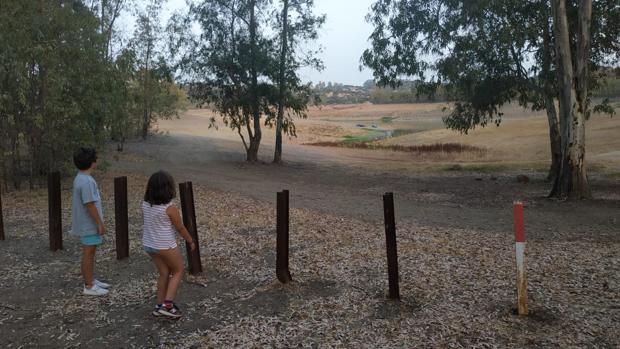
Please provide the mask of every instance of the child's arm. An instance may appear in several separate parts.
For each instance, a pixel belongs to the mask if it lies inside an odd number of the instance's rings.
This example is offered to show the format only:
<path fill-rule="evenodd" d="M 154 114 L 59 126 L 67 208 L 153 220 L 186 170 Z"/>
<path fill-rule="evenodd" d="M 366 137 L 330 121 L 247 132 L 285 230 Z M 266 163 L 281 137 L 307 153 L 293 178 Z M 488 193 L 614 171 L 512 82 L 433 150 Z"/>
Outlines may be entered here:
<path fill-rule="evenodd" d="M 96 206 L 94 202 L 90 202 L 85 204 L 85 208 L 86 207 L 88 212 L 91 217 L 95 222 L 97 226 L 97 233 L 102 236 L 105 232 L 105 228 L 102 221 L 100 217 Z"/>
<path fill-rule="evenodd" d="M 192 238 L 188 231 L 184 225 L 179 211 L 175 206 L 172 205 L 167 208 L 166 212 L 174 226 L 179 233 L 190 245 L 190 248 L 193 252 L 195 249 L 195 243 Z"/>

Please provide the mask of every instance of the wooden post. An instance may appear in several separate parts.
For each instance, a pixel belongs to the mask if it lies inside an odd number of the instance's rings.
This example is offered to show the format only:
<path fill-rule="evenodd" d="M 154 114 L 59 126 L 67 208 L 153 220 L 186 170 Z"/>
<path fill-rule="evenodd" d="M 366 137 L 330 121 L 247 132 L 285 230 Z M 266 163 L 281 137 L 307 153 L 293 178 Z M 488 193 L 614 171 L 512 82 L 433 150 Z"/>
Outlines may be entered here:
<path fill-rule="evenodd" d="M 187 256 L 190 274 L 195 275 L 202 272 L 202 267 L 200 257 L 199 241 L 197 231 L 197 227 L 192 182 L 179 183 L 180 199 L 182 208 L 183 222 L 195 243 L 196 248 L 195 251 L 191 251 L 190 245 L 186 243 Z"/>
<path fill-rule="evenodd" d="M 524 210 L 522 202 L 515 202 L 513 207 L 514 219 L 516 257 L 517 271 L 517 292 L 518 314 L 521 315 L 528 315 L 527 283 L 525 267 L 525 243 L 524 220 Z"/>
<path fill-rule="evenodd" d="M 398 269 L 397 246 L 396 235 L 395 218 L 393 193 L 387 193 L 383 195 L 384 207 L 384 213 L 385 227 L 386 241 L 389 288 L 389 299 L 400 299 L 399 290 L 399 276 Z"/>
<path fill-rule="evenodd" d="M 1 188 L 2 184 L 0 182 L 0 241 L 4 241 L 5 239 L 4 227 L 3 220 L 2 198 L 2 193 Z"/>
<path fill-rule="evenodd" d="M 279 281 L 285 284 L 292 281 L 292 278 L 289 269 L 289 190 L 285 190 L 277 193 L 277 202 L 276 251 L 276 275 Z"/>
<path fill-rule="evenodd" d="M 117 261 L 129 257 L 128 217 L 128 206 L 127 183 L 127 177 L 118 177 L 114 179 L 115 216 L 116 244 Z"/>
<path fill-rule="evenodd" d="M 62 234 L 62 217 L 61 194 L 60 172 L 52 172 L 48 174 L 48 194 L 49 230 L 50 250 L 55 251 L 63 249 Z"/>
<path fill-rule="evenodd" d="M 290 195 L 289 190 L 283 190 L 284 206 L 284 212 L 283 210 L 284 218 L 284 239 L 286 248 L 284 250 L 283 261 L 284 259 L 286 273 L 289 283 L 292 279 L 289 267 L 289 244 L 290 240 L 289 238 L 290 216 L 290 210 L 289 201 Z"/>

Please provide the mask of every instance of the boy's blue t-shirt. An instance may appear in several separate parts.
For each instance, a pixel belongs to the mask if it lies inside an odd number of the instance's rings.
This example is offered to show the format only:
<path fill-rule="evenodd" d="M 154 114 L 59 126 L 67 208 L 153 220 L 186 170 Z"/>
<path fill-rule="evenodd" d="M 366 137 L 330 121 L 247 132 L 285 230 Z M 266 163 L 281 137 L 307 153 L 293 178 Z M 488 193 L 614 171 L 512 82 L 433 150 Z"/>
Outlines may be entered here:
<path fill-rule="evenodd" d="M 79 172 L 75 178 L 73 183 L 72 206 L 72 225 L 71 234 L 78 236 L 84 236 L 97 234 L 97 227 L 95 222 L 90 216 L 85 205 L 88 203 L 94 203 L 100 216 L 100 218 L 103 222 L 103 212 L 100 194 L 96 182 L 92 176 Z"/>

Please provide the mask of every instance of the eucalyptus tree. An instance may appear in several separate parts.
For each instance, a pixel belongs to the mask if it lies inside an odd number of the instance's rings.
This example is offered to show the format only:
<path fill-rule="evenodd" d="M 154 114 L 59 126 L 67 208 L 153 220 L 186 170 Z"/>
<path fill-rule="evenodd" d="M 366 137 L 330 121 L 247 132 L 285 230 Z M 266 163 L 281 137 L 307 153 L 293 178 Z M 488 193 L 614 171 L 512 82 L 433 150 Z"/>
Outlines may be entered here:
<path fill-rule="evenodd" d="M 281 9 L 279 11 L 274 32 L 278 33 L 277 41 L 279 41 L 278 76 L 272 79 L 277 82 L 278 92 L 277 113 L 275 121 L 276 127 L 276 135 L 274 157 L 273 163 L 282 163 L 282 153 L 283 133 L 295 136 L 296 132 L 293 116 L 305 118 L 308 105 L 313 99 L 310 83 L 303 83 L 298 73 L 299 69 L 304 67 L 321 70 L 324 64 L 317 56 L 318 51 L 309 48 L 309 44 L 318 38 L 318 31 L 325 21 L 325 15 L 314 15 L 314 0 L 280 0 Z M 268 123 L 274 120 L 268 119 Z"/>
<path fill-rule="evenodd" d="M 402 77 L 413 77 L 422 81 L 418 86 L 418 93 L 433 94 L 439 86 L 443 86 L 454 103 L 452 110 L 444 120 L 447 127 L 463 132 L 492 123 L 500 124 L 502 116 L 500 107 L 513 101 L 536 110 L 545 109 L 547 113 L 552 160 L 548 178 L 555 182 L 551 194 L 560 197 L 589 197 L 584 162 L 565 161 L 570 149 L 583 148 L 580 154 L 585 154 L 585 139 L 580 140 L 580 144 L 571 143 L 569 129 L 582 127 L 586 124 L 568 125 L 561 94 L 567 71 L 562 68 L 556 27 L 558 18 L 549 1 L 487 0 L 465 1 L 377 0 L 367 18 L 375 27 L 370 37 L 371 47 L 362 54 L 362 64 L 372 68 L 378 84 L 397 86 Z M 592 54 L 571 61 L 576 64 L 596 69 L 618 60 L 619 8 L 613 0 L 594 1 L 591 20 L 580 21 L 586 0 L 581 0 L 581 5 L 570 3 L 564 13 L 571 42 L 576 43 L 578 33 L 590 36 Z M 565 80 L 593 85 L 597 83 L 597 76 L 586 73 L 581 78 Z M 585 116 L 589 115 L 591 107 L 585 102 L 582 106 Z M 612 112 L 608 104 L 602 104 L 597 110 Z M 588 102 L 591 89 L 585 89 L 584 100 Z M 580 50 L 574 50 L 570 52 L 574 59 Z M 559 100 L 560 109 L 556 108 L 555 99 Z M 566 180 L 567 176 L 573 178 L 570 185 Z M 574 178 L 572 173 L 580 173 Z"/>
<path fill-rule="evenodd" d="M 192 100 L 200 106 L 207 106 L 218 113 L 226 125 L 238 133 L 245 148 L 247 161 L 252 162 L 258 161 L 258 153 L 262 136 L 262 117 L 269 118 L 275 116 L 275 106 L 277 102 L 277 90 L 271 79 L 277 70 L 277 62 L 272 53 L 277 51 L 273 38 L 269 36 L 269 22 L 272 11 L 268 0 L 207 0 L 199 2 L 191 2 L 187 13 L 173 15 L 167 28 L 170 35 L 170 49 L 172 56 L 176 58 L 176 66 Z M 214 117 L 211 121 L 211 126 L 215 125 L 216 121 Z"/>
<path fill-rule="evenodd" d="M 138 10 L 136 14 L 136 28 L 132 39 L 130 43 L 130 49 L 134 51 L 137 65 L 140 83 L 139 94 L 141 98 L 142 109 L 141 134 L 143 139 L 146 139 L 153 120 L 153 107 L 157 86 L 157 80 L 153 75 L 154 65 L 158 58 L 163 28 L 160 21 L 160 17 L 162 6 L 162 0 L 149 0 L 146 4 L 145 9 Z"/>

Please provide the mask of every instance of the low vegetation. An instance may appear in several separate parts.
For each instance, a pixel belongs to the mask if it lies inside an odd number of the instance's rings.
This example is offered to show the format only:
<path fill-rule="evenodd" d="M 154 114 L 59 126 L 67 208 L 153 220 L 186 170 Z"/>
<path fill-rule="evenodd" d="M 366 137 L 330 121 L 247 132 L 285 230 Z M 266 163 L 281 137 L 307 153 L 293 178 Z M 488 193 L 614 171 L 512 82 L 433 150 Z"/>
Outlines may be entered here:
<path fill-rule="evenodd" d="M 463 153 L 474 153 L 480 155 L 486 154 L 487 150 L 484 148 L 457 143 L 441 143 L 417 145 L 409 145 L 409 146 L 390 144 L 388 145 L 371 142 L 357 141 L 342 141 L 340 142 L 324 142 L 306 143 L 306 145 L 314 146 L 333 147 L 339 147 L 376 150 L 385 150 L 414 153 L 440 153 L 444 154 Z"/>

